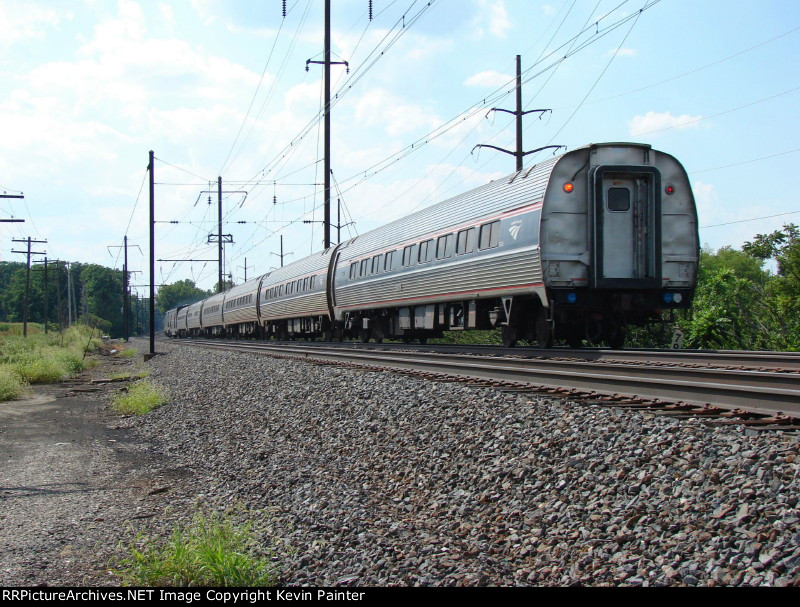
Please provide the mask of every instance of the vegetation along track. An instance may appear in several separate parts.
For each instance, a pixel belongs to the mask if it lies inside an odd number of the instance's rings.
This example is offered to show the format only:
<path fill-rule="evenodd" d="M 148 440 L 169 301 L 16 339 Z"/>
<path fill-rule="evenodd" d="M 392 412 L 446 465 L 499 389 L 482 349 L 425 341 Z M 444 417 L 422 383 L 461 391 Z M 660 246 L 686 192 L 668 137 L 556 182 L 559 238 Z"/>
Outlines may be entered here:
<path fill-rule="evenodd" d="M 726 418 L 734 417 L 749 424 L 800 428 L 800 375 L 795 368 L 800 361 L 785 364 L 780 370 L 766 369 L 759 363 L 758 369 L 730 365 L 724 354 L 712 361 L 710 353 L 703 353 L 700 359 L 687 358 L 679 364 L 660 358 L 660 352 L 637 352 L 639 359 L 636 364 L 623 360 L 599 360 L 595 357 L 579 358 L 558 356 L 554 358 L 443 353 L 371 348 L 367 349 L 315 344 L 190 340 L 187 344 L 303 359 L 309 362 L 343 364 L 364 368 L 407 372 L 442 380 L 476 383 L 514 390 L 540 390 L 628 407 L 661 409 L 671 414 L 705 415 Z M 744 353 L 737 353 L 739 363 L 745 361 Z"/>

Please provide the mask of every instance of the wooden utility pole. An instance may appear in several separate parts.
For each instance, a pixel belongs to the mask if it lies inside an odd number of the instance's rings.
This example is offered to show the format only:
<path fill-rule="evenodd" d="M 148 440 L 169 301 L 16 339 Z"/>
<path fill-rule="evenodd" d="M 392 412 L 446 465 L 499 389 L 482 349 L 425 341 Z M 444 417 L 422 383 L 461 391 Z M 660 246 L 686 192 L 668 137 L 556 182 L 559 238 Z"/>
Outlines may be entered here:
<path fill-rule="evenodd" d="M 31 263 L 31 255 L 46 255 L 46 252 L 31 252 L 31 244 L 46 243 L 48 242 L 45 240 L 33 240 L 30 236 L 25 239 L 12 239 L 12 242 L 18 242 L 27 243 L 27 251 L 20 251 L 12 250 L 13 253 L 27 254 L 26 275 L 26 283 L 24 299 L 23 320 L 23 336 L 27 337 L 28 310 L 29 306 L 30 277 Z"/>
<path fill-rule="evenodd" d="M 48 332 L 48 301 L 49 297 L 48 278 L 48 259 L 46 256 L 43 262 L 44 274 L 44 331 L 46 335 Z M 32 263 L 43 263 L 41 262 L 35 261 Z"/>
<path fill-rule="evenodd" d="M 124 255 L 123 278 L 123 313 L 124 317 L 123 321 L 124 331 L 124 338 L 127 343 L 130 337 L 129 318 L 129 311 L 130 307 L 129 296 L 128 256 L 128 245 L 127 234 L 124 237 Z"/>

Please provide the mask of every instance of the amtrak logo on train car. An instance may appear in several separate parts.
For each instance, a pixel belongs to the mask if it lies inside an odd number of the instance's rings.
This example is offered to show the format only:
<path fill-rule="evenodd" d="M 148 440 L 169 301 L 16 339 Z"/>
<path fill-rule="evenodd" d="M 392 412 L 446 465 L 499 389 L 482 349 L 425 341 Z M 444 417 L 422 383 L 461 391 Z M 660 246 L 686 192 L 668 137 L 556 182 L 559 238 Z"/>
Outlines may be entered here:
<path fill-rule="evenodd" d="M 518 235 L 521 229 L 521 224 L 522 222 L 518 220 L 518 221 L 513 222 L 513 223 L 509 229 L 510 234 L 514 240 L 517 240 Z"/>

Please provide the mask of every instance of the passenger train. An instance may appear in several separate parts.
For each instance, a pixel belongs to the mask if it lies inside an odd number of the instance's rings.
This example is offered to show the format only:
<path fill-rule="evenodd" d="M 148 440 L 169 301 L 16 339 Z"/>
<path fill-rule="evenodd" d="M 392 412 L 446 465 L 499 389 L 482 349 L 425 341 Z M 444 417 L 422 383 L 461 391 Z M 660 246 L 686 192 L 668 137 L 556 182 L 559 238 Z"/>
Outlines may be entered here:
<path fill-rule="evenodd" d="M 600 143 L 578 148 L 437 204 L 193 304 L 172 309 L 165 316 L 165 333 L 171 337 L 244 337 L 288 339 L 395 339 L 424 341 L 445 331 L 502 328 L 503 344 L 512 346 L 521 339 L 546 348 L 559 339 L 576 348 L 584 341 L 622 348 L 626 326 L 660 322 L 662 311 L 688 308 L 693 298 L 698 266 L 699 244 L 696 207 L 687 173 L 676 159 L 643 143 Z"/>

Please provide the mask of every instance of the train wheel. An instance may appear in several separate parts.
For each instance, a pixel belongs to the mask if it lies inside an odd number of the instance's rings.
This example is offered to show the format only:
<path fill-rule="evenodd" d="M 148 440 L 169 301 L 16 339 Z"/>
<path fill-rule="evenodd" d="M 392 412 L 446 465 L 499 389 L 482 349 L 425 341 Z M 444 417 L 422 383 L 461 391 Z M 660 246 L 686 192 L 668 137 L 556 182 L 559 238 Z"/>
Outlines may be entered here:
<path fill-rule="evenodd" d="M 551 348 L 553 345 L 553 337 L 550 324 L 547 319 L 545 310 L 542 306 L 537 310 L 533 326 L 533 336 L 532 345 L 537 348 L 544 349 Z"/>
<path fill-rule="evenodd" d="M 604 338 L 610 348 L 616 350 L 623 348 L 625 339 L 625 330 L 622 325 L 615 323 L 607 323 L 605 327 Z"/>
<path fill-rule="evenodd" d="M 504 325 L 502 328 L 502 343 L 504 347 L 511 348 L 515 346 L 517 342 L 517 331 L 515 326 L 508 325 Z"/>
<path fill-rule="evenodd" d="M 583 327 L 579 325 L 570 325 L 566 333 L 565 339 L 567 343 L 570 348 L 578 348 L 582 347 L 583 343 Z"/>

